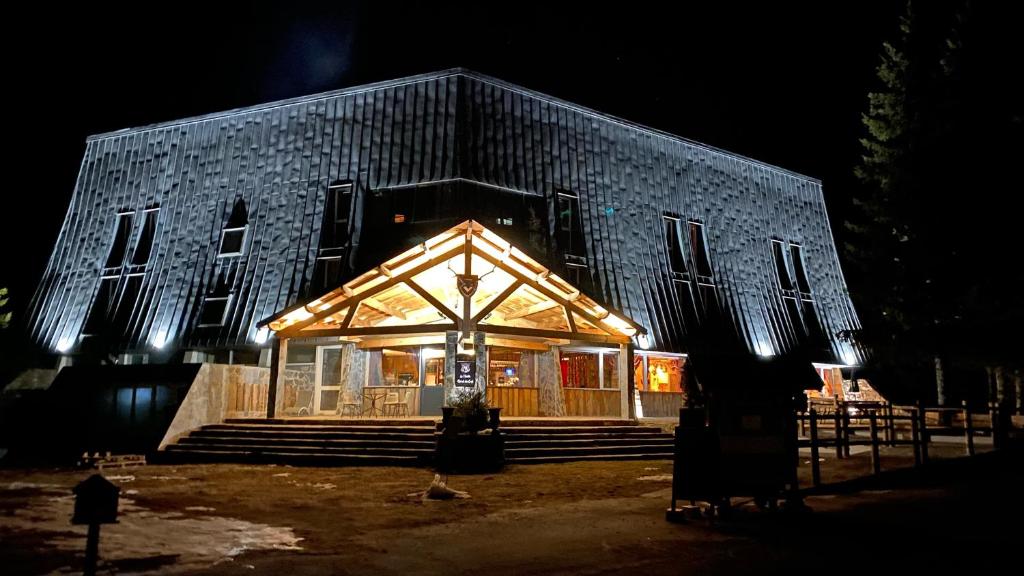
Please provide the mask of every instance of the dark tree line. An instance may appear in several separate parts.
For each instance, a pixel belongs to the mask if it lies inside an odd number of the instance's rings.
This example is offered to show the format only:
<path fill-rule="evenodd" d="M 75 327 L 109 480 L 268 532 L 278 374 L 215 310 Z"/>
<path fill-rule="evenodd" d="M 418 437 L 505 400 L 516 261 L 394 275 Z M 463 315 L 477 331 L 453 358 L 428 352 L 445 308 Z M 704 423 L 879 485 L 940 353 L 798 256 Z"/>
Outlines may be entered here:
<path fill-rule="evenodd" d="M 1022 145 L 1024 60 L 1017 9 L 1008 4 L 960 2 L 909 3 L 894 38 L 883 46 L 876 90 L 868 95 L 862 159 L 855 171 L 859 183 L 844 230 L 844 252 L 849 280 L 865 329 L 857 337 L 872 350 L 873 361 L 887 377 L 883 386 L 932 401 L 948 403 L 1012 393 L 1013 384 L 1019 391 L 1024 358 L 1024 276 L 1024 243 L 1021 239 L 1024 153 Z M 959 377 L 966 369 L 982 375 L 980 383 Z"/>

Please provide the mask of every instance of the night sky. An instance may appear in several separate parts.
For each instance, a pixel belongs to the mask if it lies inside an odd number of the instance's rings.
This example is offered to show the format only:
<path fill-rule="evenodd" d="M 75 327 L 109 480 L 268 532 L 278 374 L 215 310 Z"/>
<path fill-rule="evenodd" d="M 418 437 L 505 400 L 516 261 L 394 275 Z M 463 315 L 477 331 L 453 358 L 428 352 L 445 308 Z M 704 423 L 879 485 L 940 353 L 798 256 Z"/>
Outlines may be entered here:
<path fill-rule="evenodd" d="M 723 2 L 707 6 L 682 3 L 669 13 L 655 4 L 618 3 L 613 11 L 588 2 L 576 8 L 518 2 L 413 4 L 373 1 L 335 4 L 330 10 L 294 2 L 230 10 L 215 3 L 158 3 L 141 12 L 138 3 L 115 8 L 80 2 L 59 9 L 39 2 L 8 23 L 15 33 L 5 34 L 6 73 L 7 175 L 2 207 L 0 284 L 11 287 L 16 313 L 31 297 L 64 219 L 87 135 L 447 68 L 465 67 L 621 117 L 822 179 L 835 233 L 839 232 L 863 132 L 860 123 L 883 39 L 894 37 L 903 2 L 790 2 L 785 6 Z"/>

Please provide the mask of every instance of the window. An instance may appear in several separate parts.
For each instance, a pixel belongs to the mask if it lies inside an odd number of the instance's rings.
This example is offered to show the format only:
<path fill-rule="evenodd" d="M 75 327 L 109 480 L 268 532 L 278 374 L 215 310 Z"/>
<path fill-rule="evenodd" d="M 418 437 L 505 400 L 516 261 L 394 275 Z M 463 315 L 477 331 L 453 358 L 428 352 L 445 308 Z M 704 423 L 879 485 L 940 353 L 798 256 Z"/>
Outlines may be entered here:
<path fill-rule="evenodd" d="M 575 287 L 579 287 L 583 284 L 580 284 L 588 279 L 588 273 L 589 269 L 586 265 L 577 263 L 567 262 L 566 267 L 567 281 Z"/>
<path fill-rule="evenodd" d="M 570 388 L 600 388 L 599 371 L 599 354 L 587 352 L 566 351 L 562 350 L 559 355 L 560 366 L 563 387 Z"/>
<path fill-rule="evenodd" d="M 805 269 L 802 254 L 802 249 L 800 245 L 790 243 L 790 247 L 793 265 L 796 277 L 796 285 L 803 299 L 811 299 L 811 291 Z"/>
<path fill-rule="evenodd" d="M 713 285 L 712 272 L 706 238 L 704 225 L 698 222 L 692 221 L 688 223 L 689 227 L 689 231 L 691 252 L 692 259 L 699 284 Z"/>
<path fill-rule="evenodd" d="M 233 297 L 231 290 L 232 283 L 222 270 L 215 280 L 212 290 L 206 294 L 200 312 L 198 326 L 203 327 L 224 325 L 225 319 Z"/>
<path fill-rule="evenodd" d="M 231 295 L 223 296 L 214 296 L 212 295 L 205 298 L 200 315 L 199 326 L 223 326 L 230 303 L 231 299 Z"/>
<path fill-rule="evenodd" d="M 673 280 L 678 281 L 689 281 L 685 264 L 682 240 L 679 229 L 680 219 L 674 216 L 667 215 L 663 216 L 669 261 L 669 265 Z"/>
<path fill-rule="evenodd" d="M 147 209 L 144 214 L 144 224 L 131 259 L 131 264 L 135 266 L 140 266 L 148 263 L 152 249 L 156 226 L 158 209 Z"/>
<path fill-rule="evenodd" d="M 239 228 L 225 228 L 222 232 L 221 243 L 219 253 L 219 257 L 239 256 L 243 253 L 244 243 L 247 227 Z"/>
<path fill-rule="evenodd" d="M 321 232 L 320 245 L 314 270 L 313 289 L 318 290 L 327 290 L 335 288 L 339 284 L 344 272 L 346 250 L 345 246 L 348 239 L 349 223 L 353 200 L 351 183 L 339 183 L 329 187 L 327 192 L 323 222 Z M 394 221 L 398 223 L 405 220 L 404 214 L 394 214 Z"/>
<path fill-rule="evenodd" d="M 232 211 L 223 229 L 218 257 L 231 257 L 243 255 L 248 225 L 247 210 L 243 198 L 238 198 L 233 206 Z"/>
<path fill-rule="evenodd" d="M 123 266 L 127 250 L 127 246 L 132 228 L 133 220 L 133 215 L 130 211 L 118 214 L 116 229 L 112 245 L 105 264 L 105 268 L 115 268 Z"/>
<path fill-rule="evenodd" d="M 771 240 L 773 260 L 775 267 L 777 279 L 784 296 L 792 297 L 793 283 L 786 260 L 786 256 L 782 240 Z"/>
<path fill-rule="evenodd" d="M 116 289 L 119 277 L 102 277 L 99 289 L 90 309 L 90 311 L 83 328 L 83 334 L 88 335 L 97 335 L 103 333 L 114 307 L 116 296 Z"/>
<path fill-rule="evenodd" d="M 560 248 L 565 255 L 585 258 L 586 254 L 582 228 L 581 216 L 579 206 L 579 199 L 577 195 L 569 192 L 558 192 L 557 197 L 557 235 Z"/>
<path fill-rule="evenodd" d="M 321 236 L 320 249 L 341 248 L 347 239 L 352 205 L 352 183 L 336 184 L 329 187 L 326 199 L 324 224 Z M 405 218 L 403 214 L 394 214 L 395 223 L 404 222 Z"/>

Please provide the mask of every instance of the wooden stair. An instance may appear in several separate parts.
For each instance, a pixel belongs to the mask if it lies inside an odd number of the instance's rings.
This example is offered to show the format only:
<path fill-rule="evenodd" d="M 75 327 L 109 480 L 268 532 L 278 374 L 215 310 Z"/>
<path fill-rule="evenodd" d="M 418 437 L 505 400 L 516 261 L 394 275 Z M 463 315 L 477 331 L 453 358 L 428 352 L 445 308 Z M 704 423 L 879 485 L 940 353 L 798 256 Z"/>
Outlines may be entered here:
<path fill-rule="evenodd" d="M 159 453 L 159 461 L 169 463 L 235 462 L 328 466 L 365 465 L 429 466 L 434 458 L 438 424 L 432 420 L 230 419 L 223 424 L 207 425 L 191 432 Z M 603 460 L 672 459 L 674 438 L 657 427 L 639 426 L 635 421 L 613 420 L 559 420 L 538 419 L 506 422 L 502 426 L 506 461 L 511 464 L 524 464 Z"/>
<path fill-rule="evenodd" d="M 162 462 L 185 463 L 214 462 L 269 463 L 324 466 L 360 465 L 425 466 L 432 461 L 435 449 L 435 425 L 433 421 L 383 421 L 370 424 L 364 421 L 239 419 L 201 427 L 168 446 L 159 454 Z"/>
<path fill-rule="evenodd" d="M 530 464 L 601 460 L 628 460 L 673 459 L 674 437 L 655 427 L 641 426 L 631 421 L 610 421 L 596 425 L 567 419 L 566 421 L 551 421 L 523 426 L 513 423 L 501 427 L 504 433 L 506 462 L 514 464 Z"/>

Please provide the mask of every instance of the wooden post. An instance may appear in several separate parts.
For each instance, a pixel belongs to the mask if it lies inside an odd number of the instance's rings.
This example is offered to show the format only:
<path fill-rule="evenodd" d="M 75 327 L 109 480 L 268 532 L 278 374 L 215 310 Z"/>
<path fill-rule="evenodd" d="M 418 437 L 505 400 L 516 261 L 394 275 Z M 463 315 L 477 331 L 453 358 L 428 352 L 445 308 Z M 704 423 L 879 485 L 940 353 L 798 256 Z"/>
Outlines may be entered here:
<path fill-rule="evenodd" d="M 630 385 L 632 374 L 632 345 L 620 344 L 617 362 L 617 385 L 619 389 L 619 410 L 620 418 L 626 419 L 630 419 L 634 418 L 635 413 L 630 410 L 630 400 L 632 396 L 632 388 Z"/>
<path fill-rule="evenodd" d="M 896 414 L 893 410 L 893 402 L 886 402 L 886 413 L 889 418 L 886 425 L 889 427 L 889 447 L 892 448 L 896 446 Z"/>
<path fill-rule="evenodd" d="M 810 444 L 812 473 L 812 478 L 813 486 L 817 487 L 821 485 L 820 469 L 817 424 L 817 411 L 812 407 L 809 411 Z"/>
<path fill-rule="evenodd" d="M 921 452 L 921 458 L 922 464 L 927 464 L 929 459 L 928 454 L 928 448 L 929 438 L 927 430 L 927 425 L 926 410 L 923 401 L 918 401 L 918 417 L 920 421 L 919 429 Z"/>
<path fill-rule="evenodd" d="M 876 412 L 873 409 L 869 411 L 869 419 L 871 442 L 871 450 L 873 473 L 876 475 L 880 474 L 881 470 L 879 450 L 879 440 L 877 426 Z"/>
<path fill-rule="evenodd" d="M 920 434 L 917 414 L 915 408 L 911 415 L 910 421 L 911 423 L 911 439 L 913 450 L 915 468 L 916 467 L 922 464 L 920 448 Z"/>
<path fill-rule="evenodd" d="M 83 570 L 83 576 L 95 576 L 97 567 L 98 555 L 98 547 L 100 528 L 100 524 L 96 523 L 91 523 L 88 527 L 86 547 Z"/>
<path fill-rule="evenodd" d="M 850 419 L 849 410 L 844 401 L 842 418 L 843 436 L 843 453 L 845 458 L 849 458 L 851 454 L 850 451 Z"/>
<path fill-rule="evenodd" d="M 841 403 L 837 402 L 834 412 L 833 419 L 835 443 L 836 455 L 837 459 L 843 459 L 842 442 L 842 437 L 841 416 L 840 411 L 841 407 Z"/>
<path fill-rule="evenodd" d="M 962 400 L 962 411 L 964 419 L 965 443 L 966 452 L 968 456 L 973 456 L 975 452 L 973 437 L 973 426 L 971 414 L 966 400 Z"/>
<path fill-rule="evenodd" d="M 283 379 L 284 368 L 287 360 L 287 338 L 281 338 L 276 345 L 272 345 L 271 354 L 270 378 L 267 397 L 267 419 L 276 417 L 279 384 Z"/>

